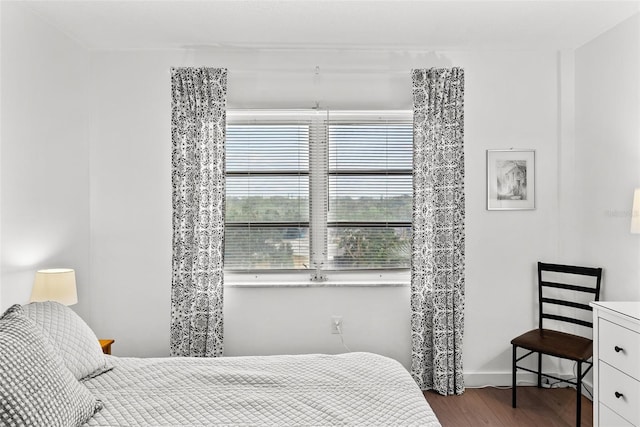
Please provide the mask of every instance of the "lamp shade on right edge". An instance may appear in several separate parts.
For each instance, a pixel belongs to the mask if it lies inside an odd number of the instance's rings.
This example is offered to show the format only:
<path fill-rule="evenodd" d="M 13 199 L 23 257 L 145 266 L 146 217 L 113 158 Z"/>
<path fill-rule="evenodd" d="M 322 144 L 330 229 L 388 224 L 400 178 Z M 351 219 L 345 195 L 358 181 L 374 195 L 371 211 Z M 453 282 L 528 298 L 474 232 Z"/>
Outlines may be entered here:
<path fill-rule="evenodd" d="M 636 188 L 634 192 L 633 205 L 631 215 L 631 227 L 630 232 L 636 234 L 640 234 L 640 188 Z"/>

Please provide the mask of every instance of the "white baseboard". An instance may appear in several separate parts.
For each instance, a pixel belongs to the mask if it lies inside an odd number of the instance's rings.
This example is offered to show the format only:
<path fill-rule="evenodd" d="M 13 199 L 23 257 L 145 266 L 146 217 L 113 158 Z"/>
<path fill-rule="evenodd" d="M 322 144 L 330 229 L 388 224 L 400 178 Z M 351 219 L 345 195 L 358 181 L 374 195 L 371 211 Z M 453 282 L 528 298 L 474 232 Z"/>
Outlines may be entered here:
<path fill-rule="evenodd" d="M 512 384 L 512 376 L 511 372 L 495 372 L 491 373 L 483 372 L 478 372 L 474 373 L 464 373 L 465 388 L 477 388 L 489 386 L 500 387 L 510 387 Z M 518 372 L 516 375 L 518 386 L 533 386 L 537 385 L 537 375 L 529 372 Z M 593 386 L 591 381 L 583 381 L 583 395 L 592 400 Z M 550 374 L 562 378 L 572 378 L 573 374 L 566 374 L 552 373 Z M 568 384 L 558 384 L 559 387 L 568 386 Z"/>
<path fill-rule="evenodd" d="M 510 387 L 512 384 L 512 376 L 511 372 L 494 372 L 490 373 L 486 372 L 478 372 L 474 373 L 464 373 L 465 386 L 470 388 L 487 386 Z M 537 382 L 537 377 L 535 374 L 526 372 L 518 372 L 516 375 L 517 381 L 517 385 L 535 385 Z"/>

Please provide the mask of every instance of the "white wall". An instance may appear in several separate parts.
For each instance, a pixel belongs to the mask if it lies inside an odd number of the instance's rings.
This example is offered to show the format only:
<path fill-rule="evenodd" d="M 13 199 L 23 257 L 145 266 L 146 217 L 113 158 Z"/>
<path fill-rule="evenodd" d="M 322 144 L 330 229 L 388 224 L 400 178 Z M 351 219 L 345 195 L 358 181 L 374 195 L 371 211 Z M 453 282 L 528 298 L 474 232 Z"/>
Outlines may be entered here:
<path fill-rule="evenodd" d="M 576 104 L 575 191 L 577 195 L 577 238 L 576 257 L 583 263 L 602 266 L 604 270 L 603 300 L 640 300 L 640 235 L 629 234 L 633 189 L 640 186 L 640 14 L 636 14 L 611 30 L 576 50 L 575 59 Z"/>
<path fill-rule="evenodd" d="M 226 66 L 229 70 L 228 104 L 230 108 L 312 107 L 316 100 L 332 108 L 411 108 L 411 67 L 463 66 L 466 74 L 465 119 L 467 214 L 467 284 L 465 360 L 467 372 L 509 372 L 509 339 L 534 324 L 534 263 L 539 259 L 553 260 L 556 254 L 557 206 L 557 60 L 555 52 L 396 53 L 392 52 L 210 51 L 92 52 L 91 197 L 91 243 L 92 322 L 99 335 L 116 338 L 115 355 L 164 355 L 168 353 L 170 306 L 171 214 L 170 168 L 170 67 L 189 65 Z M 344 351 L 337 336 L 328 333 L 331 314 L 343 315 L 346 343 L 352 349 L 373 351 L 392 356 L 408 367 L 410 358 L 409 288 L 405 287 L 367 288 L 320 288 L 226 288 L 225 293 L 225 342 L 227 355 Z M 486 212 L 485 149 L 511 147 L 537 149 L 537 207 L 536 211 Z M 320 77 L 313 74 L 316 64 L 321 68 Z"/>
<path fill-rule="evenodd" d="M 28 302 L 35 271 L 40 268 L 69 267 L 76 269 L 79 304 L 73 308 L 83 313 L 90 296 L 89 275 L 89 214 L 88 109 L 87 98 L 89 55 L 87 51 L 47 24 L 22 4 L 1 2 L 1 85 L 2 89 L 1 122 L 1 174 L 0 204 L 1 230 L 0 245 L 2 249 L 1 270 L 0 311 L 12 304 Z"/>

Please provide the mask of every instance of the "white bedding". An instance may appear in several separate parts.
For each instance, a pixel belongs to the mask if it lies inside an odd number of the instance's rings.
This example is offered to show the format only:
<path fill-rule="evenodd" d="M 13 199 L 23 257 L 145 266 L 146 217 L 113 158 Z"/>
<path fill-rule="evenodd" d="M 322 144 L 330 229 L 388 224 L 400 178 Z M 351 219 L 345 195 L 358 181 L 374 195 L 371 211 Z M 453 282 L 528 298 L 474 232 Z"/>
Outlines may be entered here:
<path fill-rule="evenodd" d="M 416 384 L 404 368 L 395 360 L 368 353 L 350 353 L 342 355 L 256 356 L 252 357 L 200 358 L 167 358 L 145 359 L 109 357 L 114 369 L 84 383 L 94 395 L 104 403 L 104 408 L 89 421 L 90 426 L 292 426 L 441 426 Z"/>

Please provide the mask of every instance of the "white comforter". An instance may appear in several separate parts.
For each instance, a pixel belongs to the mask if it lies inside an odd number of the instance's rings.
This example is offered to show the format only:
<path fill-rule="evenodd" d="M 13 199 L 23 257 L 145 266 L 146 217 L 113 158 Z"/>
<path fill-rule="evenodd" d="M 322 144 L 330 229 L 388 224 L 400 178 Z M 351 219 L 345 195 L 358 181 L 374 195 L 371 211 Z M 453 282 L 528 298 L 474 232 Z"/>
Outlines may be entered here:
<path fill-rule="evenodd" d="M 166 358 L 146 359 L 110 357 L 114 369 L 84 383 L 104 404 L 104 408 L 93 417 L 87 425 L 94 426 L 361 426 L 439 426 L 437 419 L 414 381 L 402 366 L 394 360 L 369 353 L 352 353 L 341 355 L 315 355 L 208 358 Z"/>

